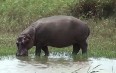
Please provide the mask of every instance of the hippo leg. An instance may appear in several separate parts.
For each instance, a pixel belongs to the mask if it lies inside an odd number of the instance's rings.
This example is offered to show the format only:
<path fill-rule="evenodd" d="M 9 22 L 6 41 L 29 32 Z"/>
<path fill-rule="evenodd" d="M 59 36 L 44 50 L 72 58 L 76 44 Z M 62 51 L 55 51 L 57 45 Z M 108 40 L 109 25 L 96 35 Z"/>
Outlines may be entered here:
<path fill-rule="evenodd" d="M 42 46 L 38 45 L 36 45 L 35 55 L 38 56 L 40 56 L 41 52 Z"/>
<path fill-rule="evenodd" d="M 42 49 L 45 53 L 45 56 L 49 56 L 48 46 L 47 48 L 47 46 L 43 46 Z"/>
<path fill-rule="evenodd" d="M 75 55 L 79 52 L 80 48 L 81 47 L 77 44 L 73 44 L 73 50 L 72 54 Z"/>
<path fill-rule="evenodd" d="M 87 47 L 88 45 L 86 41 L 85 41 L 81 43 L 80 46 L 82 50 L 82 54 L 87 54 Z"/>

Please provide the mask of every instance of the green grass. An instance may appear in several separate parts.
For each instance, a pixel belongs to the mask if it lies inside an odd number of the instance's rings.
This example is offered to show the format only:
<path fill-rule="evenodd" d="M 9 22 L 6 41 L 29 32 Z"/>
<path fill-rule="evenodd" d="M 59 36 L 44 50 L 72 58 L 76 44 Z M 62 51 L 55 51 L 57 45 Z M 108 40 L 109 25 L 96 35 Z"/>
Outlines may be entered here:
<path fill-rule="evenodd" d="M 13 34 L 8 34 L 10 33 L 6 34 L 0 34 L 0 55 L 3 55 L 1 56 L 6 55 L 11 55 L 15 54 L 16 50 L 15 46 L 16 48 L 15 42 L 16 36 Z"/>
<path fill-rule="evenodd" d="M 87 22 L 90 22 L 91 32 L 91 34 L 89 40 L 89 52 L 90 56 L 94 56 L 98 57 L 102 56 L 107 57 L 116 57 L 116 23 L 114 19 L 111 18 L 107 19 L 106 19 L 94 21 L 91 20 Z"/>
<path fill-rule="evenodd" d="M 16 51 L 16 46 L 15 41 L 16 43 L 16 38 L 20 32 L 24 30 L 27 27 L 33 22 L 40 18 L 53 15 L 62 15 L 60 14 L 66 15 L 70 15 L 68 8 L 72 3 L 75 0 L 36 0 L 38 1 L 32 0 L 4 0 L 6 1 L 0 0 L 0 54 L 1 56 L 8 55 L 15 55 Z M 116 19 L 112 18 L 109 18 L 105 19 L 100 19 L 102 20 L 96 19 L 81 19 L 84 21 L 88 22 L 88 26 L 90 27 L 91 33 L 88 39 L 89 46 L 88 49 L 88 56 L 91 57 L 102 57 L 115 58 L 116 56 Z M 59 53 L 66 52 L 70 52 L 72 51 L 72 47 L 60 48 L 49 47 L 50 52 L 61 52 Z M 34 53 L 34 49 L 31 49 L 30 53 Z M 80 56 L 81 54 L 81 50 L 79 54 Z"/>
<path fill-rule="evenodd" d="M 22 30 L 32 23 L 33 22 L 40 18 L 53 15 L 57 15 L 62 14 L 62 15 L 67 13 L 67 9 L 70 4 L 71 6 L 71 3 L 75 0 L 36 0 L 38 1 L 32 0 L 7 0 L 3 1 L 0 1 L 0 26 L 1 24 L 0 29 L 0 31 L 3 32 L 10 32 L 14 33 L 12 32 L 16 33 Z M 8 24 L 8 28 L 7 26 Z"/>

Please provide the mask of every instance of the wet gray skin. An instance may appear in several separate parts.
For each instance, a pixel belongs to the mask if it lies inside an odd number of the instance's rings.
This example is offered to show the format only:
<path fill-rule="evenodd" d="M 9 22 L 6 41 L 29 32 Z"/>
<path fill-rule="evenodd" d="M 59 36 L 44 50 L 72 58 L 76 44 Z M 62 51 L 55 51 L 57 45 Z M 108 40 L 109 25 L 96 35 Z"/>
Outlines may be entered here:
<path fill-rule="evenodd" d="M 5 57 L 1 57 L 0 64 L 0 73 L 10 73 L 8 72 L 13 73 L 92 73 L 92 71 L 100 71 L 97 73 L 116 73 L 116 61 L 115 59 L 99 58 L 93 59 L 95 58 L 90 58 L 83 60 L 82 60 L 81 56 L 79 60 L 77 57 L 76 61 L 74 58 L 73 60 L 73 57 L 68 54 L 64 53 L 60 54 L 56 54 L 52 53 L 48 58 L 43 56 L 41 57 L 35 57 L 34 55 L 23 57 L 17 57 L 13 56 Z"/>

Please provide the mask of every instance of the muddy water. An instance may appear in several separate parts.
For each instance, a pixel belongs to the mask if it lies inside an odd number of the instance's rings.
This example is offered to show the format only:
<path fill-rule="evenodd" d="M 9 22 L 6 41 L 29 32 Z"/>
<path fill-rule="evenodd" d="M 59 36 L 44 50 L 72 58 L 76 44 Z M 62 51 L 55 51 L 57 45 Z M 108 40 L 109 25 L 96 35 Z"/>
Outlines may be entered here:
<path fill-rule="evenodd" d="M 47 59 L 47 57 L 36 57 L 32 55 L 28 57 L 18 57 L 16 58 L 15 56 L 3 57 L 0 58 L 0 73 L 116 73 L 116 59 L 99 58 L 89 58 L 85 60 L 76 59 L 76 60 L 70 56 L 66 54 L 55 55 L 51 54 L 50 55 Z M 91 72 L 93 71 L 98 71 L 96 72 Z"/>

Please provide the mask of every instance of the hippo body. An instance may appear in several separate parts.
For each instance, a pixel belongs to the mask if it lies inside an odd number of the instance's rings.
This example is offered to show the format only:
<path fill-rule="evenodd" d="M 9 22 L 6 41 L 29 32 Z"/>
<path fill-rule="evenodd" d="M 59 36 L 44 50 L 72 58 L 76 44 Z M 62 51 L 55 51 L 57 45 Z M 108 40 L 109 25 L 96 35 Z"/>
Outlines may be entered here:
<path fill-rule="evenodd" d="M 18 48 L 17 55 L 22 55 L 20 56 L 27 55 L 28 55 L 28 50 L 34 46 L 36 46 L 35 54 L 38 55 L 40 55 L 41 51 L 41 49 L 44 51 L 46 56 L 48 56 L 49 55 L 48 46 L 56 47 L 60 48 L 65 47 L 72 45 L 73 45 L 73 52 L 71 53 L 76 54 L 79 52 L 80 48 L 82 49 L 82 53 L 87 53 L 87 41 L 86 43 L 87 38 L 89 35 L 90 31 L 87 25 L 82 21 L 74 17 L 70 16 L 64 16 L 60 15 L 58 16 L 54 16 L 40 19 L 37 21 L 33 23 L 20 34 L 17 39 L 17 46 Z"/>

